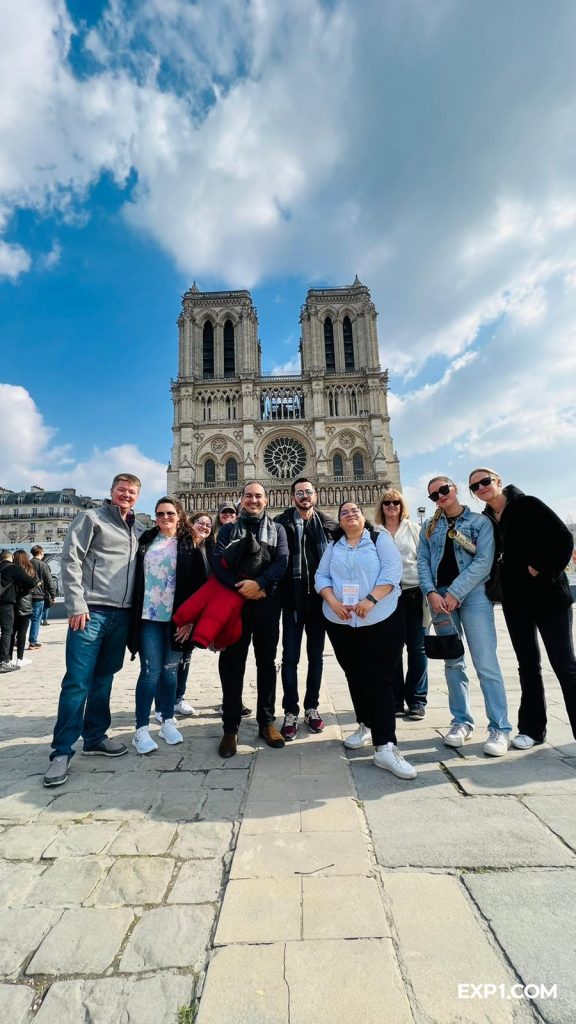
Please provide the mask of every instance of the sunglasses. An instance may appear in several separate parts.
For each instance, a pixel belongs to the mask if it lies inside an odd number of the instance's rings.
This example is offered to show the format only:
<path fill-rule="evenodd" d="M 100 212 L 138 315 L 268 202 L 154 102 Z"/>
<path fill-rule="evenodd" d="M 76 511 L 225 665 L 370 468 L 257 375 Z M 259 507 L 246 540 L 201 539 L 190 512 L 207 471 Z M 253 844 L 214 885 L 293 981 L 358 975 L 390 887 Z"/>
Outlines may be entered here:
<path fill-rule="evenodd" d="M 481 487 L 488 487 L 492 483 L 494 478 L 489 476 L 470 484 L 469 486 L 472 493 L 476 493 Z"/>
<path fill-rule="evenodd" d="M 434 491 L 429 493 L 429 499 L 433 502 L 437 502 L 441 496 L 447 496 L 450 492 L 452 485 L 448 484 L 444 484 Z"/>
<path fill-rule="evenodd" d="M 212 524 L 206 521 L 199 521 L 197 520 L 191 525 L 195 526 L 200 527 L 207 529 L 211 529 Z"/>
<path fill-rule="evenodd" d="M 169 518 L 173 518 L 177 516 L 177 512 L 171 512 L 159 511 L 161 512 L 156 512 L 156 518 L 165 517 Z"/>
<path fill-rule="evenodd" d="M 300 490 L 295 491 L 295 497 L 299 498 L 310 497 L 314 495 L 314 491 L 310 489 Z"/>
<path fill-rule="evenodd" d="M 383 500 L 382 502 L 382 506 L 388 507 L 393 506 L 393 507 L 397 507 L 401 506 L 401 501 L 396 499 L 390 499 L 388 500 Z"/>

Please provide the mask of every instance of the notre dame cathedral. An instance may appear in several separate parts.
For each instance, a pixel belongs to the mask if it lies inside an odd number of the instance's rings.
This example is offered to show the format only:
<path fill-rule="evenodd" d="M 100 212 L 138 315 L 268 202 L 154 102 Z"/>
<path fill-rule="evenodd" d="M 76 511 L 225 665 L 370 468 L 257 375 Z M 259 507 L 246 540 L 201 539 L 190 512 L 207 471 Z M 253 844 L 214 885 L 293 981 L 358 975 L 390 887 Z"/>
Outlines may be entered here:
<path fill-rule="evenodd" d="M 174 408 L 174 441 L 168 473 L 168 493 L 177 497 L 188 511 L 205 509 L 213 512 L 223 500 L 237 500 L 246 480 L 257 479 L 266 486 L 270 510 L 278 511 L 291 503 L 290 482 L 303 474 L 318 486 L 319 506 L 328 512 L 349 498 L 370 510 L 385 486 L 400 487 L 399 461 L 392 445 L 387 404 L 387 372 L 380 370 L 375 308 L 368 289 L 357 278 L 350 287 L 310 289 L 301 311 L 300 374 L 270 375 L 262 372 L 257 313 L 248 290 L 203 292 L 194 284 L 185 294 L 179 320 L 179 375 L 172 385 Z"/>

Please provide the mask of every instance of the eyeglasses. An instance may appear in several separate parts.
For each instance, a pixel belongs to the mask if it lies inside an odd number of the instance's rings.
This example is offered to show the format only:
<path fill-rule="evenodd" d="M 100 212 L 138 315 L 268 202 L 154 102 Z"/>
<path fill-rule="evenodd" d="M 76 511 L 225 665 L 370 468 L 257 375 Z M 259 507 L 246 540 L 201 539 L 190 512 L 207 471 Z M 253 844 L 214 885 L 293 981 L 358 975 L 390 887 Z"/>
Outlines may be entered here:
<path fill-rule="evenodd" d="M 382 506 L 386 506 L 387 507 L 391 506 L 398 507 L 402 504 L 400 500 L 394 499 L 390 499 L 388 500 L 383 500 L 382 502 Z"/>
<path fill-rule="evenodd" d="M 357 508 L 347 510 L 343 510 L 339 513 L 341 518 L 346 518 L 351 516 L 355 516 L 361 514 L 361 509 Z"/>
<path fill-rule="evenodd" d="M 177 512 L 172 512 L 158 511 L 160 512 L 156 512 L 156 518 L 165 517 L 169 518 L 173 518 L 177 516 Z"/>
<path fill-rule="evenodd" d="M 197 520 L 191 525 L 201 527 L 207 529 L 211 529 L 212 525 L 211 522 L 204 521 L 200 520 Z"/>
<path fill-rule="evenodd" d="M 295 491 L 295 497 L 299 498 L 310 497 L 314 495 L 314 490 L 310 489 L 300 490 Z"/>
<path fill-rule="evenodd" d="M 446 496 L 450 493 L 451 487 L 454 485 L 448 484 L 444 484 L 434 491 L 429 493 L 429 499 L 433 502 L 437 502 L 441 496 Z"/>
<path fill-rule="evenodd" d="M 476 493 L 481 487 L 488 487 L 493 481 L 495 479 L 489 476 L 470 484 L 469 486 L 472 493 Z"/>

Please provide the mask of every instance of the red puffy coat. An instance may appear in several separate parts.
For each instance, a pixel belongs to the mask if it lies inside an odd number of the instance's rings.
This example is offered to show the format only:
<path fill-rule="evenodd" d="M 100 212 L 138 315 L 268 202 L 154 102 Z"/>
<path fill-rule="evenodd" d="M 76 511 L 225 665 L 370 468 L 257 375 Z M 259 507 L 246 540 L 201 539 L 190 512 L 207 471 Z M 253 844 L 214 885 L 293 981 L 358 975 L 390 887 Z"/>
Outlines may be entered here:
<path fill-rule="evenodd" d="M 195 623 L 191 638 L 195 646 L 202 648 L 213 646 L 217 650 L 221 650 L 239 640 L 242 632 L 241 614 L 245 599 L 237 592 L 225 586 L 212 576 L 178 608 L 171 618 L 179 626 Z"/>

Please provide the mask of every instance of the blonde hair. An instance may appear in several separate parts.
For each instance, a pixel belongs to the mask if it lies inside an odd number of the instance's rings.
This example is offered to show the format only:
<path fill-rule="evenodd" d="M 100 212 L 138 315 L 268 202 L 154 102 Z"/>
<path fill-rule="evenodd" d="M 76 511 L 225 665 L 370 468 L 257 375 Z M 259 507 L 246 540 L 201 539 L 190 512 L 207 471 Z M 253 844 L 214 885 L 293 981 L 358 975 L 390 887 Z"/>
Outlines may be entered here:
<path fill-rule="evenodd" d="M 500 475 L 494 470 L 487 467 L 477 467 L 469 472 L 469 483 L 473 475 L 480 472 L 489 474 L 489 475 L 497 480 L 501 481 Z"/>
<path fill-rule="evenodd" d="M 382 501 L 392 499 L 400 500 L 401 504 L 401 511 L 400 520 L 409 518 L 409 508 L 406 500 L 402 493 L 398 490 L 393 488 L 387 488 L 380 496 L 374 511 L 374 520 L 377 525 L 385 525 L 385 520 L 382 511 Z"/>
<path fill-rule="evenodd" d="M 437 508 L 427 527 L 425 535 L 428 540 L 435 529 L 439 519 L 443 513 L 441 508 Z M 430 485 L 437 481 L 441 481 L 452 486 L 456 486 L 452 479 L 443 475 L 437 475 L 428 481 L 427 490 L 430 486 Z"/>

